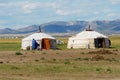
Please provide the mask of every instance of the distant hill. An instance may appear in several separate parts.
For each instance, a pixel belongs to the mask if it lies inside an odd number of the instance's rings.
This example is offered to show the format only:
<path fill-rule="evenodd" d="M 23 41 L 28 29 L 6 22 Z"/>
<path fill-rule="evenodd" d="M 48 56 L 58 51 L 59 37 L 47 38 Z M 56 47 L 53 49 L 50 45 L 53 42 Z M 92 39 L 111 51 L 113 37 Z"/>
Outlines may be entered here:
<path fill-rule="evenodd" d="M 45 32 L 52 33 L 66 33 L 73 32 L 77 32 L 83 29 L 84 29 L 84 28 L 87 24 L 87 22 L 83 21 L 74 21 L 68 22 L 58 21 L 56 22 L 51 22 L 46 24 L 42 24 L 41 26 L 43 31 Z"/>
<path fill-rule="evenodd" d="M 38 26 L 40 25 L 32 25 L 27 27 L 26 27 L 18 29 L 18 30 L 20 33 L 18 34 L 29 33 L 38 31 Z"/>
<path fill-rule="evenodd" d="M 90 24 L 92 29 L 97 31 L 100 32 L 110 34 L 120 34 L 120 20 L 118 19 L 119 20 L 107 21 L 94 21 L 90 22 L 84 21 L 67 21 L 69 22 L 61 21 L 56 21 L 43 24 L 39 25 L 33 25 L 22 28 L 15 30 L 9 28 L 1 29 L 0 30 L 0 34 L 23 34 L 28 33 L 37 32 L 39 28 L 40 25 L 41 27 L 43 32 L 50 33 L 74 33 L 72 32 L 77 33 L 87 28 L 88 24 Z"/>
<path fill-rule="evenodd" d="M 18 31 L 13 29 L 7 28 L 3 28 L 5 29 L 0 29 L 0 34 L 11 34 L 12 33 L 13 34 L 17 34 L 21 32 Z"/>

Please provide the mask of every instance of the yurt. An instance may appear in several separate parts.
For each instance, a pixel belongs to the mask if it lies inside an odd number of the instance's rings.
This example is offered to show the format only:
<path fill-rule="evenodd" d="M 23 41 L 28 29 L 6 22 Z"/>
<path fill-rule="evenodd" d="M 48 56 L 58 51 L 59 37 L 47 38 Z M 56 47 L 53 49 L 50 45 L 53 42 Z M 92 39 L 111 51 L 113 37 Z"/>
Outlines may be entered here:
<path fill-rule="evenodd" d="M 34 38 L 39 45 L 39 48 L 42 49 L 56 49 L 57 47 L 56 39 L 53 37 L 45 33 L 42 33 L 41 31 L 36 33 L 35 33 L 31 35 L 30 35 L 27 37 L 23 39 L 22 40 L 22 44 L 21 45 L 23 50 L 27 50 L 31 49 L 32 43 L 32 41 Z"/>
<path fill-rule="evenodd" d="M 89 30 L 85 30 L 79 33 L 74 36 L 70 37 L 68 40 L 67 48 L 70 48 L 68 49 L 73 48 L 109 48 L 111 43 L 110 42 L 109 38 L 106 36 L 102 34 L 92 30 L 88 29 Z"/>

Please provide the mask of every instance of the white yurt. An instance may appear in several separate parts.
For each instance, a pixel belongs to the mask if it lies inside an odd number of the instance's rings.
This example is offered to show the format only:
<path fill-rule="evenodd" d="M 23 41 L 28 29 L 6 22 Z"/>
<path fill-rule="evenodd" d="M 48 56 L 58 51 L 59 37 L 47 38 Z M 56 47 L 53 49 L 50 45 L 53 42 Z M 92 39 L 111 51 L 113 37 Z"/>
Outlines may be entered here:
<path fill-rule="evenodd" d="M 95 31 L 88 29 L 89 30 L 85 30 L 77 34 L 75 35 L 77 36 L 70 37 L 68 40 L 67 48 L 109 48 L 110 46 L 110 41 L 107 36 L 104 35 Z"/>
<path fill-rule="evenodd" d="M 39 32 L 38 32 L 28 36 L 28 37 L 22 39 L 22 44 L 21 45 L 23 50 L 31 49 L 32 44 L 32 40 L 35 39 L 39 45 L 39 48 L 42 49 L 56 49 L 57 47 L 56 39 L 53 37 L 45 33 L 42 33 L 41 31 Z"/>

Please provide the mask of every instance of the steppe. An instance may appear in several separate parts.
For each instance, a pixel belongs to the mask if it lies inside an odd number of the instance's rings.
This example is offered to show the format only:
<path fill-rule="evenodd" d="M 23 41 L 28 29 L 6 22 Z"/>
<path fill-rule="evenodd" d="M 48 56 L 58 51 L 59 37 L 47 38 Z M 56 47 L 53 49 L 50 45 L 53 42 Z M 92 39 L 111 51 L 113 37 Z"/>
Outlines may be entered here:
<path fill-rule="evenodd" d="M 111 41 L 112 43 L 111 48 L 107 49 L 109 48 L 102 49 L 104 48 L 98 49 L 67 49 L 66 47 L 68 38 L 57 38 L 65 42 L 64 44 L 58 45 L 59 49 L 57 50 L 48 50 L 36 51 L 38 50 L 25 51 L 20 49 L 21 45 L 21 39 L 0 39 L 0 80 L 120 80 L 120 36 L 110 36 Z"/>

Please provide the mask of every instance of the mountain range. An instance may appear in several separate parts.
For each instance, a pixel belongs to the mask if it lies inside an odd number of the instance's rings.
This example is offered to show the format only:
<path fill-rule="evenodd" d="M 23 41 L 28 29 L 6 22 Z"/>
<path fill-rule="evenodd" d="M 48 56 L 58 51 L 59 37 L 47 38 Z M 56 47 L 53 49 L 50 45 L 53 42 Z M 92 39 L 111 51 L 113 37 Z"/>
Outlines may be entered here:
<path fill-rule="evenodd" d="M 39 26 L 41 27 L 42 32 L 49 33 L 54 33 L 52 34 L 57 33 L 77 33 L 83 30 L 88 28 L 88 24 L 89 25 L 91 26 L 91 30 L 92 29 L 99 32 L 110 34 L 120 34 L 120 19 L 116 19 L 118 20 L 106 21 L 108 20 L 98 21 L 90 21 L 92 22 L 86 21 L 55 21 L 47 23 L 42 24 L 40 25 L 31 25 L 23 28 L 15 29 L 8 28 L 0 29 L 0 34 L 24 34 L 36 32 L 39 30 Z"/>

